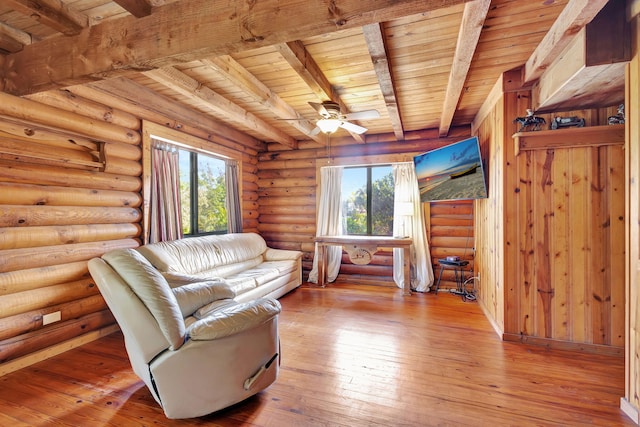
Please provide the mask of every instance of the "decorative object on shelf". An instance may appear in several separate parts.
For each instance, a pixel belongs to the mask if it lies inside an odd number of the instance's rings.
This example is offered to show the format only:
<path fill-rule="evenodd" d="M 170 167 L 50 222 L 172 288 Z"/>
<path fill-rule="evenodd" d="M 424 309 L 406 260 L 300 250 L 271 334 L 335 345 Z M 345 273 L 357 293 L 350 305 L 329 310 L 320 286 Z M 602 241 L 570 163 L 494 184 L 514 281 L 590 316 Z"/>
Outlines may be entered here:
<path fill-rule="evenodd" d="M 362 246 L 355 244 L 350 245 L 343 245 L 344 250 L 348 253 L 350 261 L 354 264 L 361 265 L 365 265 L 370 263 L 372 259 L 372 255 L 377 251 L 377 247 L 373 246 Z"/>
<path fill-rule="evenodd" d="M 585 127 L 585 118 L 580 118 L 576 116 L 564 117 L 556 116 L 553 120 L 551 124 L 551 129 L 554 130 L 561 128 L 570 127 Z"/>
<path fill-rule="evenodd" d="M 546 124 L 546 120 L 542 117 L 536 116 L 531 109 L 527 109 L 527 115 L 523 117 L 518 117 L 514 119 L 513 123 L 519 123 L 521 126 L 518 132 L 522 132 L 529 128 L 529 130 L 534 131 L 540 130 L 542 125 Z"/>
<path fill-rule="evenodd" d="M 621 124 L 625 124 L 624 104 L 620 104 L 618 107 L 616 115 L 608 117 L 608 124 L 610 125 Z"/>

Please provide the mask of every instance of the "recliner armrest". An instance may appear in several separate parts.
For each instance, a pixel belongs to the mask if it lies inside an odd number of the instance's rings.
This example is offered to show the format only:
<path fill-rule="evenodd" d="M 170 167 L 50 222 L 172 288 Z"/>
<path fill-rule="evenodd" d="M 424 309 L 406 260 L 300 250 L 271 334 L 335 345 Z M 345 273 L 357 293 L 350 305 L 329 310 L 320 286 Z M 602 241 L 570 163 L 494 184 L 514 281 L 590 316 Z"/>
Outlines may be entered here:
<path fill-rule="evenodd" d="M 256 300 L 248 302 L 229 305 L 219 310 L 214 311 L 208 316 L 195 322 L 187 329 L 187 334 L 192 340 L 199 341 L 214 340 L 238 333 L 255 327 L 263 323 L 268 321 L 279 314 L 281 310 L 281 305 L 277 300 L 270 298 L 261 298 Z"/>

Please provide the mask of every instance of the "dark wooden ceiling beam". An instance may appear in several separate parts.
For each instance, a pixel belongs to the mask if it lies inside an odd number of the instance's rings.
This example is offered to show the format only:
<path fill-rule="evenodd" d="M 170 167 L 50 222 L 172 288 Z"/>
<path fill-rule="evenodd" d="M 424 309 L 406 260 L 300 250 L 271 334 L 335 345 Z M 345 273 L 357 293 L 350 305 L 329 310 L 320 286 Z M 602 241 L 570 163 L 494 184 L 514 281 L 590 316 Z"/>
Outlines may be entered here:
<path fill-rule="evenodd" d="M 42 24 L 68 36 L 76 35 L 89 26 L 89 20 L 87 16 L 79 12 L 73 8 L 63 3 L 59 0 L 3 0 L 3 6 L 13 9 L 38 21 Z"/>
<path fill-rule="evenodd" d="M 447 136 L 464 87 L 469 69 L 476 49 L 489 8 L 491 0 L 477 0 L 477 1 L 466 3 L 464 10 L 456 47 L 444 100 L 439 128 L 439 134 L 441 138 Z"/>
<path fill-rule="evenodd" d="M 293 42 L 278 44 L 276 47 L 285 59 L 321 101 L 331 100 L 339 105 L 340 111 L 344 114 L 348 113 L 349 109 L 344 103 L 335 89 L 305 47 L 302 41 L 298 40 Z M 365 142 L 363 135 L 349 132 L 352 137 L 358 142 L 363 143 Z"/>
<path fill-rule="evenodd" d="M 263 0 L 259 2 L 213 2 L 209 0 L 192 0 L 178 2 L 154 8 L 151 15 L 140 18 L 131 16 L 110 20 L 82 30 L 78 35 L 66 38 L 62 44 L 55 36 L 27 46 L 21 51 L 7 56 L 0 69 L 1 90 L 19 95 L 91 81 L 129 72 L 144 70 L 290 41 L 397 18 L 465 2 L 465 0 L 343 0 L 332 2 L 329 8 L 325 2 L 302 2 L 295 0 Z M 31 4 L 33 0 L 7 0 L 15 8 Z M 59 11 L 54 22 L 60 23 L 66 15 Z"/>
<path fill-rule="evenodd" d="M 395 136 L 399 140 L 404 140 L 404 130 L 399 106 L 393 79 L 391 66 L 389 62 L 385 40 L 384 31 L 382 24 L 376 23 L 363 26 L 363 32 L 371 58 L 375 70 Z"/>
<path fill-rule="evenodd" d="M 112 0 L 126 10 L 134 16 L 138 18 L 150 15 L 152 10 L 151 4 L 144 0 Z"/>

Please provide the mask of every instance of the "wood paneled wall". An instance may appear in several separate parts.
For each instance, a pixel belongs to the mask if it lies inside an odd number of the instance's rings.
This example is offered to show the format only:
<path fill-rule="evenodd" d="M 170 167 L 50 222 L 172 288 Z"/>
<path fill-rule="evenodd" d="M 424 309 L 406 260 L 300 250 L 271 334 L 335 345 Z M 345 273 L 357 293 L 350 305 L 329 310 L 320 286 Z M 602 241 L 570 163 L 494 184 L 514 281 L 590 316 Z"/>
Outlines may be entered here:
<path fill-rule="evenodd" d="M 510 135 L 519 130 L 510 122 L 529 107 L 530 97 L 528 92 L 508 92 L 501 96 L 493 110 L 477 128 L 484 151 L 489 154 L 490 199 L 477 202 L 477 247 L 481 248 L 476 265 L 481 277 L 480 301 L 497 330 L 506 339 L 572 348 L 589 348 L 593 351 L 621 353 L 624 345 L 624 256 L 625 218 L 624 195 L 625 181 L 624 136 L 614 145 L 594 140 L 586 147 L 581 140 L 573 146 L 558 148 L 546 146 L 541 149 L 521 151 L 516 155 L 515 144 Z M 564 116 L 576 115 L 585 118 L 587 127 L 606 124 L 606 118 L 616 113 L 616 106 L 599 110 L 571 111 L 557 114 Z M 573 129 L 563 129 L 550 132 L 562 132 L 569 141 Z M 544 116 L 549 124 L 553 116 Z"/>
<path fill-rule="evenodd" d="M 435 132 L 411 140 L 399 142 L 394 141 L 369 143 L 365 146 L 351 142 L 343 142 L 329 149 L 313 145 L 293 151 L 269 152 L 260 154 L 258 165 L 259 223 L 258 230 L 272 247 L 303 251 L 303 265 L 305 279 L 312 267 L 315 246 L 314 241 L 316 231 L 317 179 L 320 167 L 327 165 L 361 165 L 413 161 L 413 156 L 435 148 L 441 147 L 468 137 L 468 128 L 453 130 L 448 138 L 439 138 Z M 433 261 L 451 254 L 464 255 L 468 260 L 473 260 L 473 215 L 471 201 L 433 203 L 425 209 L 427 225 L 436 227 L 435 234 L 429 236 Z M 392 252 L 383 250 L 375 254 L 370 264 L 364 265 L 352 264 L 344 253 L 339 278 L 355 282 L 392 285 Z M 455 286 L 451 271 L 443 275 L 443 287 Z"/>
<path fill-rule="evenodd" d="M 629 1 L 630 9 L 634 14 L 631 21 L 632 29 L 632 59 L 627 69 L 626 88 L 626 99 L 627 135 L 627 160 L 628 164 L 627 179 L 627 206 L 628 224 L 626 244 L 626 313 L 626 329 L 627 333 L 625 357 L 626 370 L 625 377 L 625 397 L 622 401 L 622 406 L 625 411 L 636 423 L 640 423 L 640 266 L 640 119 L 640 42 L 640 1 Z"/>

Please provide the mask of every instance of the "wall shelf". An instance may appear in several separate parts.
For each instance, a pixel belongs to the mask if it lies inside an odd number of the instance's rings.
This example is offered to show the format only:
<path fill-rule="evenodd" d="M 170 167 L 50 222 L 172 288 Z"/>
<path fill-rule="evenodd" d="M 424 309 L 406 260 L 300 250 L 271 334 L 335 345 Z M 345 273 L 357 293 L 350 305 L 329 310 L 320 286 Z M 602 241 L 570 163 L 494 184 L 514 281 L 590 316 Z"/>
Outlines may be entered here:
<path fill-rule="evenodd" d="M 624 144 L 625 138 L 625 124 L 619 124 L 617 125 L 595 126 L 576 128 L 568 128 L 553 130 L 547 130 L 523 132 L 518 132 L 513 135 L 515 146 L 515 154 L 518 155 L 522 151 L 592 146 L 613 145 L 619 145 Z"/>

